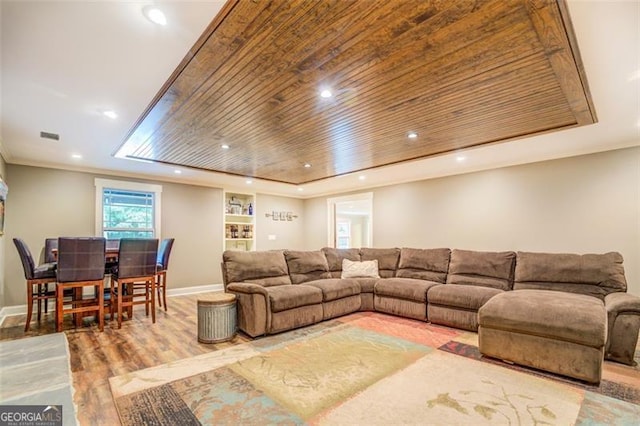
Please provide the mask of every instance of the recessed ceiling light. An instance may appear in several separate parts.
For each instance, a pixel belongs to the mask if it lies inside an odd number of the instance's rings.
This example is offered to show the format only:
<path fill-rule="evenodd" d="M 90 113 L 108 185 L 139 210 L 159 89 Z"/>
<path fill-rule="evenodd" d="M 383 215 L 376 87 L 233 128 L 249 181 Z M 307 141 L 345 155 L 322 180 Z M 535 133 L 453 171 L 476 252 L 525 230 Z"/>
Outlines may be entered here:
<path fill-rule="evenodd" d="M 322 89 L 320 93 L 320 95 L 321 97 L 326 99 L 327 98 L 331 98 L 333 95 L 332 91 L 329 89 Z"/>
<path fill-rule="evenodd" d="M 304 168 L 310 168 L 313 166 L 309 163 L 305 163 L 304 166 Z"/>
<path fill-rule="evenodd" d="M 160 9 L 153 7 L 143 9 L 145 16 L 152 22 L 159 25 L 163 26 L 167 24 L 166 18 L 163 12 Z"/>
<path fill-rule="evenodd" d="M 226 149 L 225 150 L 230 148 L 231 147 L 227 144 L 223 144 L 220 146 L 222 149 Z"/>
<path fill-rule="evenodd" d="M 175 169 L 174 172 L 176 174 L 182 174 L 182 171 L 177 169 Z"/>
<path fill-rule="evenodd" d="M 82 159 L 82 155 L 78 154 L 72 154 L 72 156 L 71 154 L 72 158 L 77 159 Z"/>
<path fill-rule="evenodd" d="M 466 157 L 461 155 L 460 155 L 456 157 L 456 161 L 458 162 L 462 162 L 466 160 Z"/>
<path fill-rule="evenodd" d="M 118 116 L 116 112 L 112 110 L 105 110 L 104 112 L 103 110 L 103 115 L 111 119 L 116 119 Z"/>
<path fill-rule="evenodd" d="M 366 179 L 366 176 L 362 175 L 361 175 L 357 178 L 362 181 Z"/>
<path fill-rule="evenodd" d="M 417 133 L 412 131 L 407 133 L 407 137 L 410 139 L 415 139 L 419 136 L 418 135 Z"/>
<path fill-rule="evenodd" d="M 252 184 L 252 180 L 248 179 L 246 180 L 246 184 Z"/>
<path fill-rule="evenodd" d="M 304 189 L 303 187 L 298 187 L 297 190 L 301 192 L 305 190 Z"/>

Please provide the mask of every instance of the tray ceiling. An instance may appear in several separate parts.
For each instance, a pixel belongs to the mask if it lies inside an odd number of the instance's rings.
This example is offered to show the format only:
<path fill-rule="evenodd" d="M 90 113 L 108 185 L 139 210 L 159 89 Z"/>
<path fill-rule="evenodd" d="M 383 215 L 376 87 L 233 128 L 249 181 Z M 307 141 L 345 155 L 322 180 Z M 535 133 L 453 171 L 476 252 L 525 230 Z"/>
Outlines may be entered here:
<path fill-rule="evenodd" d="M 596 122 L 595 112 L 567 10 L 563 1 L 328 1 L 228 1 L 139 119 L 115 155 L 298 185 L 367 169 Z M 333 92 L 329 99 L 319 95 L 326 88 Z"/>

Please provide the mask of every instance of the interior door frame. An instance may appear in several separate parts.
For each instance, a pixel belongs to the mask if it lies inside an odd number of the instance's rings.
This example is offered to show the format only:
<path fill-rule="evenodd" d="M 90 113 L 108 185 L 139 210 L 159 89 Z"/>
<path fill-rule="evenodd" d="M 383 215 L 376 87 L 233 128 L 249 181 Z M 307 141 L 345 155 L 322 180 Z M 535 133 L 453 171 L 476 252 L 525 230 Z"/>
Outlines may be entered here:
<path fill-rule="evenodd" d="M 336 217 L 336 204 L 341 203 L 357 201 L 359 202 L 364 201 L 368 201 L 368 208 L 370 213 L 367 230 L 369 237 L 369 245 L 373 248 L 373 192 L 369 192 L 365 193 L 352 194 L 344 196 L 328 198 L 327 201 L 328 232 L 327 239 L 327 246 L 335 248 L 337 244 L 336 243 L 335 221 Z"/>

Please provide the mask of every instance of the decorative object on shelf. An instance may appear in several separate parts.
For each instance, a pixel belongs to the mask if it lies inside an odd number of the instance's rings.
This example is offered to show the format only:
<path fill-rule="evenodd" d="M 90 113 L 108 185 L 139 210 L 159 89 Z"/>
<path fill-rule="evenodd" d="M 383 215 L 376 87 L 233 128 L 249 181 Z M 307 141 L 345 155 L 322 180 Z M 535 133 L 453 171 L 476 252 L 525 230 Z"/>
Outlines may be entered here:
<path fill-rule="evenodd" d="M 238 215 L 242 214 L 242 210 L 243 206 L 233 195 L 228 201 L 226 207 L 226 213 L 229 214 Z"/>
<path fill-rule="evenodd" d="M 292 213 L 294 212 L 276 211 L 272 211 L 272 213 L 265 213 L 265 217 L 270 217 L 275 221 L 294 221 L 292 220 L 299 217 L 299 216 Z"/>

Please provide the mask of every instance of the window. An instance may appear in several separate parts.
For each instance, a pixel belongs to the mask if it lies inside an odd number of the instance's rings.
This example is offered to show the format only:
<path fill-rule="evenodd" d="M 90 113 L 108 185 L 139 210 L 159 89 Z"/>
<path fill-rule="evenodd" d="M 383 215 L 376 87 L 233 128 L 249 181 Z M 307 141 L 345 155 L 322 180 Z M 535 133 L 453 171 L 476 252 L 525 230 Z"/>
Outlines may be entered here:
<path fill-rule="evenodd" d="M 160 232 L 160 198 L 162 190 L 162 186 L 120 181 L 115 181 L 96 178 L 96 234 L 109 239 L 132 238 L 159 238 Z"/>

